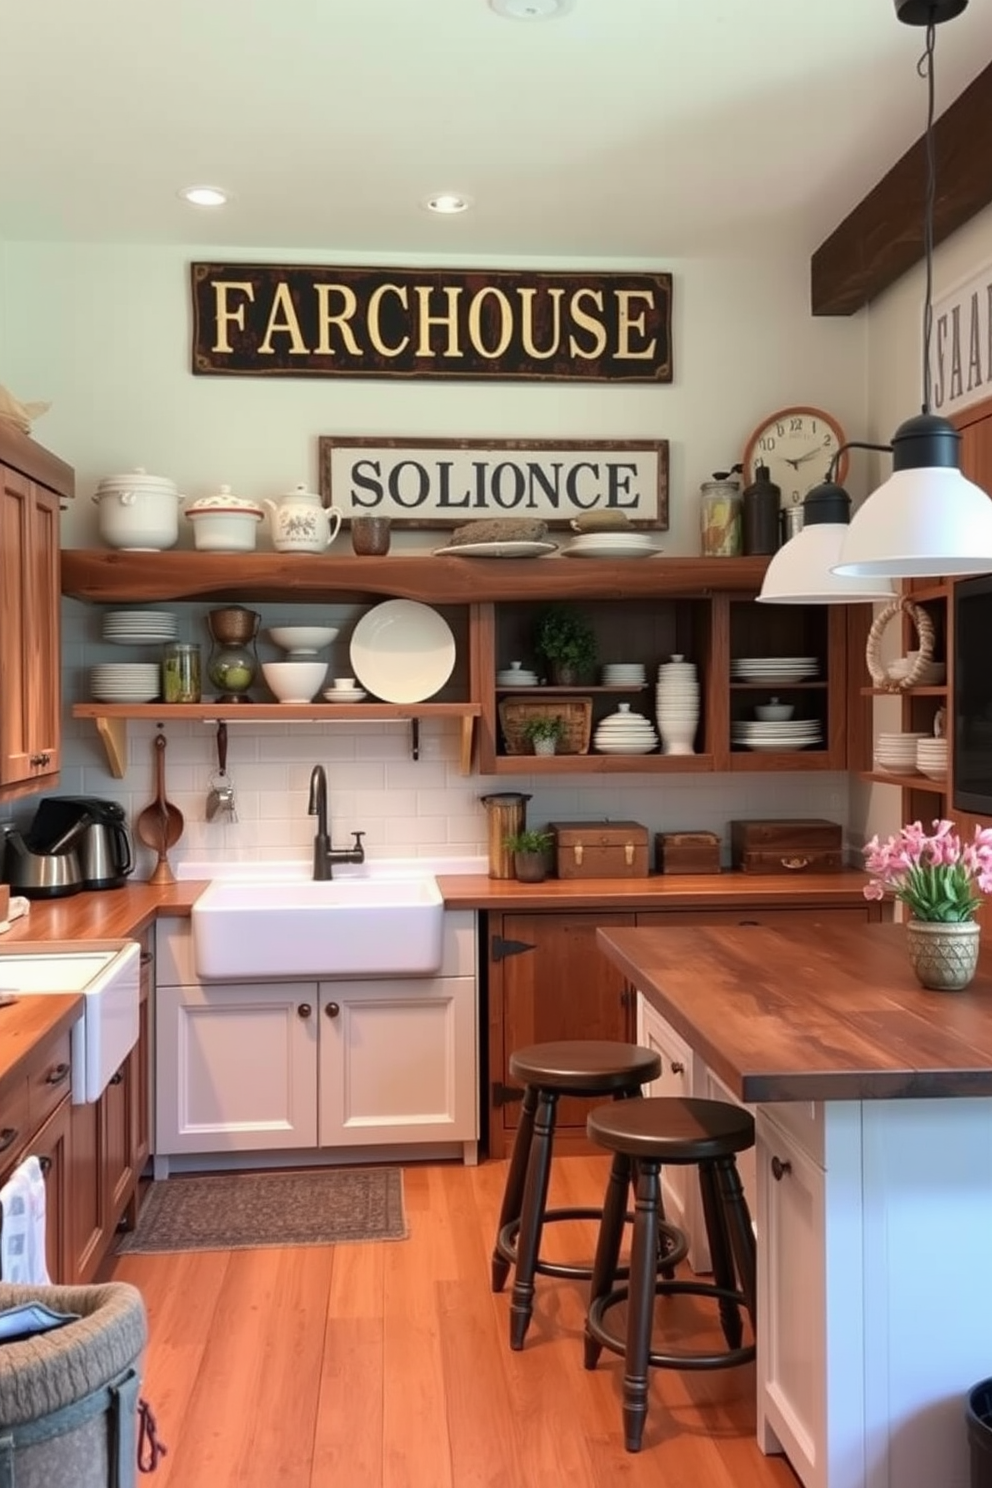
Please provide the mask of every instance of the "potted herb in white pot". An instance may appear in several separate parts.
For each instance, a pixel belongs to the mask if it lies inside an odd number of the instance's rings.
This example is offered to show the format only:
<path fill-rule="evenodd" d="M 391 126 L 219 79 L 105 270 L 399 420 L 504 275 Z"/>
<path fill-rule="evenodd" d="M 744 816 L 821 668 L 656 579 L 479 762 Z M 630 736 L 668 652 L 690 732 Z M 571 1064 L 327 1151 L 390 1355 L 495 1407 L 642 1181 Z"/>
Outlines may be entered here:
<path fill-rule="evenodd" d="M 566 731 L 565 720 L 559 715 L 538 715 L 525 721 L 521 731 L 524 737 L 529 740 L 536 755 L 552 755 L 556 753 L 558 745 Z"/>

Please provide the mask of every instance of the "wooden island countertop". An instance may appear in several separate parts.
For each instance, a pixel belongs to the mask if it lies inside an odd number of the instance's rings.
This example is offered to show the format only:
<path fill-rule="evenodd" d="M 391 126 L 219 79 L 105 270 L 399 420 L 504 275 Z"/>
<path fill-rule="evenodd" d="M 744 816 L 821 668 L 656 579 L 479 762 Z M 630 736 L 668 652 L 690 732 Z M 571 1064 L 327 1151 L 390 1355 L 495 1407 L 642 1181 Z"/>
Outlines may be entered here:
<path fill-rule="evenodd" d="M 964 992 L 935 992 L 920 988 L 909 965 L 902 925 L 845 924 L 811 936 L 810 927 L 601 928 L 596 935 L 602 950 L 739 1098 L 748 1102 L 856 1100 L 992 1096 L 992 950 L 983 950 L 977 977 Z"/>

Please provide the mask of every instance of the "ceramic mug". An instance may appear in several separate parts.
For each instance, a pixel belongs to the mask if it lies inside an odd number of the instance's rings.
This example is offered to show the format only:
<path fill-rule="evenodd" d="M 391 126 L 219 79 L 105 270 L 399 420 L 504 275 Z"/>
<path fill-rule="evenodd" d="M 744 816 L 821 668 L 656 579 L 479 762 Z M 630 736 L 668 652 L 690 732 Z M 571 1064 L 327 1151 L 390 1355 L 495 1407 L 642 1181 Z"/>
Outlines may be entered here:
<path fill-rule="evenodd" d="M 390 548 L 390 533 L 391 521 L 389 517 L 381 516 L 359 515 L 351 518 L 351 537 L 353 549 L 356 554 L 364 556 L 381 556 L 387 554 Z"/>

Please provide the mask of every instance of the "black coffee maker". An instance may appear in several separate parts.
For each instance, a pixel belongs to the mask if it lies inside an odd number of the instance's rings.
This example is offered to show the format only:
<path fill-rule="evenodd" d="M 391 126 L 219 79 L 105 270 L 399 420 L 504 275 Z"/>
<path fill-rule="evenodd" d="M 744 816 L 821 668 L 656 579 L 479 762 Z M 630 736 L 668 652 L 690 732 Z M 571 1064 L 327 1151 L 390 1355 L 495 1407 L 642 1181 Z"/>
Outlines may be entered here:
<path fill-rule="evenodd" d="M 134 866 L 131 838 L 123 807 L 113 800 L 77 796 L 45 797 L 40 803 L 26 840 L 33 853 L 44 853 L 57 850 L 57 845 L 68 839 L 74 843 L 81 867 L 81 889 L 109 889 L 123 887 Z"/>

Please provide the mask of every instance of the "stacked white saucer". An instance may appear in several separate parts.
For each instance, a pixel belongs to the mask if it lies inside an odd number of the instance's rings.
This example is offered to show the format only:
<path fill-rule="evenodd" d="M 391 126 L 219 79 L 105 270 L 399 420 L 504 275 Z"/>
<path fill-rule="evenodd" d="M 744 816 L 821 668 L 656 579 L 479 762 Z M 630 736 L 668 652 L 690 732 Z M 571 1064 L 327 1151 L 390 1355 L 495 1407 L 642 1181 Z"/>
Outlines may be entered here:
<path fill-rule="evenodd" d="M 657 748 L 658 739 L 650 720 L 639 714 L 630 712 L 630 703 L 620 703 L 616 711 L 605 718 L 597 725 L 593 740 L 593 747 L 598 752 L 621 755 L 637 755 L 650 753 Z"/>
<path fill-rule="evenodd" d="M 147 610 L 105 612 L 103 617 L 102 630 L 103 639 L 111 643 L 125 645 L 162 643 L 174 639 L 177 632 L 177 617 L 175 613 Z"/>
<path fill-rule="evenodd" d="M 518 661 L 512 661 L 509 668 L 504 668 L 498 671 L 496 677 L 497 686 L 502 688 L 511 687 L 536 686 L 538 681 L 537 673 L 525 667 Z"/>
<path fill-rule="evenodd" d="M 761 750 L 775 752 L 787 752 L 807 748 L 822 742 L 822 728 L 818 720 L 791 720 L 749 721 L 745 720 L 732 724 L 732 742 L 752 750 Z"/>
<path fill-rule="evenodd" d="M 731 678 L 735 681 L 767 684 L 789 684 L 816 677 L 819 671 L 819 662 L 816 656 L 783 656 L 779 657 L 742 657 L 731 660 Z"/>
<path fill-rule="evenodd" d="M 915 774 L 918 742 L 933 736 L 922 732 L 907 732 L 905 733 L 880 733 L 875 740 L 875 766 L 885 772 L 900 774 Z"/>
<path fill-rule="evenodd" d="M 646 681 L 646 666 L 641 663 L 618 663 L 605 663 L 602 669 L 601 681 L 604 686 L 633 689 L 643 686 Z"/>
<path fill-rule="evenodd" d="M 656 695 L 656 717 L 662 741 L 662 752 L 666 755 L 686 755 L 695 753 L 694 742 L 699 720 L 699 686 L 695 664 L 686 662 L 681 655 L 673 655 L 670 662 L 659 665 Z"/>
<path fill-rule="evenodd" d="M 947 738 L 925 737 L 917 740 L 916 753 L 916 769 L 929 779 L 942 780 L 946 779 L 948 768 L 948 742 Z"/>
<path fill-rule="evenodd" d="M 161 689 L 161 671 L 158 663 L 142 663 L 124 664 L 110 663 L 94 666 L 91 670 L 91 691 L 93 699 L 101 702 L 140 703 L 153 701 L 160 697 Z"/>

